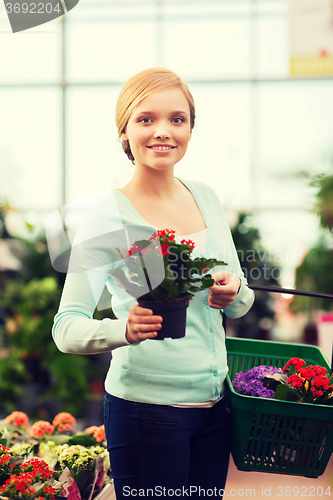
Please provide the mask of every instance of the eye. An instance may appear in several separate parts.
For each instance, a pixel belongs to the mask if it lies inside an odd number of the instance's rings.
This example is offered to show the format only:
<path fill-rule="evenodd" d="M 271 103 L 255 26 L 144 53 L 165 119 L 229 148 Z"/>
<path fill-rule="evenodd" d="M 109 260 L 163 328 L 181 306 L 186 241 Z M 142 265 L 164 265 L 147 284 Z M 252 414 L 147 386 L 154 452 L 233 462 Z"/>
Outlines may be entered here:
<path fill-rule="evenodd" d="M 176 117 L 172 120 L 177 124 L 181 124 L 180 123 L 184 122 L 184 119 L 180 117 Z"/>
<path fill-rule="evenodd" d="M 152 121 L 151 118 L 145 117 L 142 118 L 141 119 L 140 117 L 139 122 L 146 124 L 148 124 Z"/>

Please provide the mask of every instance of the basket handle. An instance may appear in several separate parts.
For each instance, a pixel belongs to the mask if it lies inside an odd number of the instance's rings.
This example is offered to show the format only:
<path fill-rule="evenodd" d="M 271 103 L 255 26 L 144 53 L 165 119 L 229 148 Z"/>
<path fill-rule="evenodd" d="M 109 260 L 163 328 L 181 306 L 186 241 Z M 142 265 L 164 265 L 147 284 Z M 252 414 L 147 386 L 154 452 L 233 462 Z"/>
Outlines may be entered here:
<path fill-rule="evenodd" d="M 294 295 L 299 295 L 333 300 L 333 295 L 315 292 L 312 292 L 294 289 L 289 289 L 277 287 L 268 286 L 260 285 L 248 285 L 248 288 L 253 289 L 251 290 L 266 291 L 276 293 L 282 293 Z"/>
<path fill-rule="evenodd" d="M 261 285 L 248 285 L 248 288 L 259 291 L 264 291 L 276 293 L 282 293 L 294 295 L 298 295 L 312 297 L 321 298 L 331 300 L 333 300 L 333 295 L 306 291 L 294 289 L 290 289 Z M 223 312 L 222 317 L 222 323 L 225 330 L 226 324 L 226 316 Z M 332 377 L 333 371 L 333 343 L 332 348 L 331 369 L 330 374 Z"/>

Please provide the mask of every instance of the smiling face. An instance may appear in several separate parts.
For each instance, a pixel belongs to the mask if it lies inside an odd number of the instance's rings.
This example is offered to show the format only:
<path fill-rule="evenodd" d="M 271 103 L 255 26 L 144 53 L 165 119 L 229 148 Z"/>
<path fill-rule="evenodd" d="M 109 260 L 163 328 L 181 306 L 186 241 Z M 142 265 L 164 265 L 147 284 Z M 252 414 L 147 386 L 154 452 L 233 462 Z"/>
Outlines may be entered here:
<path fill-rule="evenodd" d="M 189 105 L 187 100 L 181 89 L 176 87 L 172 87 L 161 91 L 157 91 L 144 98 L 134 109 L 129 119 L 124 133 L 120 134 L 123 140 L 128 140 L 133 155 L 135 159 L 136 166 L 143 166 L 158 169 L 166 169 L 172 167 L 182 159 L 187 149 L 188 142 L 191 138 L 190 111 Z"/>

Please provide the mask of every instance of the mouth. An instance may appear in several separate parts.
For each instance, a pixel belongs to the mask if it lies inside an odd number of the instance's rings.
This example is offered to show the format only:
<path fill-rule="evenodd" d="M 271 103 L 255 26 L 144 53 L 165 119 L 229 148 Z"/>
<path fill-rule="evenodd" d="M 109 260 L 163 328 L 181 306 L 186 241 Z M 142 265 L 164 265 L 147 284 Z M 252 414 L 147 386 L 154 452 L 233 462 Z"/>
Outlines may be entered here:
<path fill-rule="evenodd" d="M 154 150 L 152 151 L 163 152 L 167 152 L 172 150 L 175 149 L 175 146 L 165 145 L 154 145 L 152 146 L 148 146 L 148 148 Z"/>

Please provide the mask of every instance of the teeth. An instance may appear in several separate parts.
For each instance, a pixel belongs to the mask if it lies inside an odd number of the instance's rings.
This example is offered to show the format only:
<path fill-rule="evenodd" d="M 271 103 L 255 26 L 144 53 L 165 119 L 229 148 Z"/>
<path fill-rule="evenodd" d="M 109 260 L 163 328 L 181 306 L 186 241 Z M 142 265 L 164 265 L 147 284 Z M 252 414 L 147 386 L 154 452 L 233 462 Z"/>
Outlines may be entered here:
<path fill-rule="evenodd" d="M 172 149 L 172 147 L 166 146 L 153 146 L 152 149 L 157 150 L 162 150 L 160 151 Z"/>

